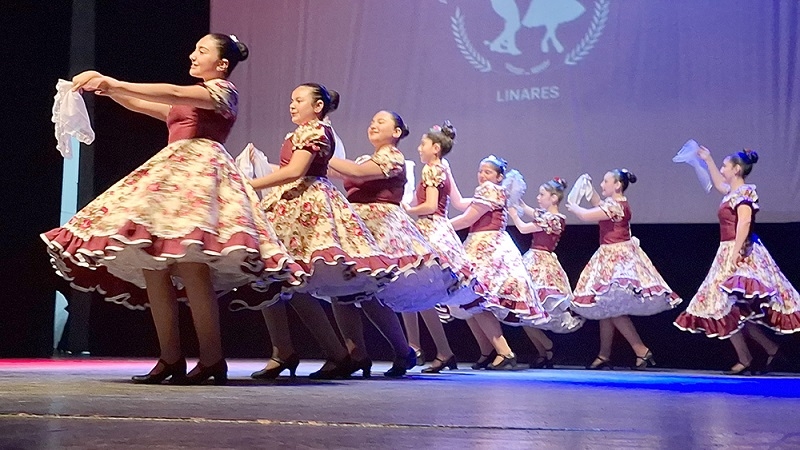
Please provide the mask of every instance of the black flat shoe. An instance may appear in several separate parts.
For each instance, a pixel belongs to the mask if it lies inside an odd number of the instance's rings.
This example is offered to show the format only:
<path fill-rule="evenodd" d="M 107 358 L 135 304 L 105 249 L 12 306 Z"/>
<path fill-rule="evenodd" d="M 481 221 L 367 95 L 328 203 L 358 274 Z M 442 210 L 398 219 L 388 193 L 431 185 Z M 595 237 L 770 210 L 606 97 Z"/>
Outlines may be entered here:
<path fill-rule="evenodd" d="M 271 357 L 270 359 L 278 363 L 278 367 L 267 368 L 254 372 L 249 376 L 254 379 L 276 379 L 284 370 L 289 369 L 290 377 L 296 377 L 296 370 L 299 365 L 300 360 L 297 354 L 291 354 L 285 361 L 275 357 Z"/>
<path fill-rule="evenodd" d="M 485 368 L 488 370 L 512 370 L 516 369 L 517 363 L 517 359 L 516 354 L 512 353 L 509 355 L 501 355 L 502 361 L 498 364 L 490 364 Z"/>
<path fill-rule="evenodd" d="M 421 370 L 422 373 L 440 373 L 445 367 L 451 370 L 456 370 L 458 369 L 456 360 L 454 355 L 453 355 L 445 361 L 437 357 L 434 360 L 433 364 L 430 366 Z"/>
<path fill-rule="evenodd" d="M 641 357 L 636 355 L 636 363 L 633 369 L 639 370 L 643 370 L 650 366 L 655 366 L 656 364 L 654 360 L 652 352 L 648 349 L 645 355 Z"/>
<path fill-rule="evenodd" d="M 227 382 L 227 365 L 225 359 L 220 359 L 219 361 L 209 366 L 205 366 L 199 362 L 189 373 L 182 384 L 187 385 L 197 385 L 202 384 L 209 379 L 213 378 L 213 384 L 218 385 L 225 385 Z"/>
<path fill-rule="evenodd" d="M 601 356 L 597 356 L 595 360 L 590 364 L 586 366 L 586 370 L 600 370 L 606 368 L 613 370 L 613 366 L 610 361 L 611 360 Z"/>
<path fill-rule="evenodd" d="M 474 363 L 471 367 L 474 370 L 486 369 L 492 361 L 496 355 L 496 351 L 492 351 L 487 356 L 482 354 L 479 360 Z"/>
<path fill-rule="evenodd" d="M 181 358 L 174 363 L 169 364 L 160 358 L 155 366 L 147 375 L 136 375 L 131 378 L 133 383 L 138 384 L 160 384 L 169 378 L 169 383 L 174 384 L 181 384 L 186 376 L 186 359 Z"/>

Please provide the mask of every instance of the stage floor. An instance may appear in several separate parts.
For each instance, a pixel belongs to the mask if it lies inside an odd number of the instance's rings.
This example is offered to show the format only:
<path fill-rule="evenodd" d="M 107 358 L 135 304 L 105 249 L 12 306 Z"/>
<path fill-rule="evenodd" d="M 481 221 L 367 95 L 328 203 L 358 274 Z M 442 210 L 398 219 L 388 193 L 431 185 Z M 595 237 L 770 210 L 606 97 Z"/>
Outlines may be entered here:
<path fill-rule="evenodd" d="M 416 368 L 407 379 L 393 380 L 380 376 L 389 363 L 375 363 L 373 379 L 313 382 L 304 377 L 322 364 L 312 360 L 301 364 L 298 378 L 259 383 L 248 378 L 249 373 L 262 367 L 263 361 L 229 360 L 229 386 L 145 386 L 128 383 L 129 375 L 148 372 L 155 360 L 89 359 L 57 360 L 0 360 L 0 449 L 55 448 L 169 449 L 242 448 L 470 448 L 537 449 L 644 448 L 677 449 L 700 448 L 800 448 L 800 378 L 785 373 L 770 377 L 729 377 L 703 372 L 650 371 L 642 373 L 625 370 L 595 372 L 570 368 L 508 372 L 471 371 L 465 363 L 462 370 L 422 376 Z"/>

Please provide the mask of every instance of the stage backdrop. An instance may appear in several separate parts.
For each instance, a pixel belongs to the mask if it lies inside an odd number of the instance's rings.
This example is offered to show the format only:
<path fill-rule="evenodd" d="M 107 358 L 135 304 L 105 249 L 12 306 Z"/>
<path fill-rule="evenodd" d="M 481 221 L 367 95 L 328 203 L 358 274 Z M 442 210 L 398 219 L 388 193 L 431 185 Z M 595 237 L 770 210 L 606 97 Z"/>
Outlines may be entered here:
<path fill-rule="evenodd" d="M 449 159 L 460 186 L 467 196 L 474 186 L 479 159 L 491 153 L 500 155 L 522 172 L 531 187 L 525 200 L 535 203 L 535 186 L 555 175 L 572 181 L 586 171 L 598 182 L 606 170 L 624 166 L 636 173 L 640 181 L 628 191 L 637 223 L 698 223 L 715 221 L 719 195 L 705 195 L 689 165 L 671 163 L 672 157 L 689 137 L 710 148 L 720 164 L 723 156 L 743 147 L 758 149 L 761 158 L 749 181 L 758 184 L 762 207 L 759 222 L 800 221 L 800 89 L 797 82 L 799 8 L 796 0 L 642 0 L 335 0 L 211 0 L 211 31 L 237 34 L 251 48 L 251 57 L 232 76 L 242 94 L 240 115 L 227 146 L 235 156 L 251 140 L 275 162 L 283 136 L 294 128 L 287 113 L 291 89 L 305 81 L 320 82 L 341 93 L 342 104 L 331 117 L 352 158 L 371 151 L 365 132 L 372 114 L 381 109 L 395 110 L 405 118 L 413 133 L 399 145 L 409 159 L 417 159 L 416 147 L 423 131 L 447 118 L 458 128 L 457 143 Z"/>

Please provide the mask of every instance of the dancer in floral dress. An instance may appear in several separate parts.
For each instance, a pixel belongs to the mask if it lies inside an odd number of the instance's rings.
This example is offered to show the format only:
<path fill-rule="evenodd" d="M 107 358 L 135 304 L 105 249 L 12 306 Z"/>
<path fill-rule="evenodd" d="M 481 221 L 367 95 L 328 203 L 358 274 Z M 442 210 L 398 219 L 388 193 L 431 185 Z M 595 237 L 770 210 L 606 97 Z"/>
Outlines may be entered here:
<path fill-rule="evenodd" d="M 632 240 L 630 231 L 631 209 L 624 194 L 629 185 L 637 181 L 636 175 L 626 169 L 614 169 L 606 173 L 601 184 L 604 200 L 593 190 L 591 200 L 594 207 L 590 209 L 583 208 L 574 203 L 567 203 L 567 209 L 583 221 L 599 222 L 600 246 L 582 271 L 574 291 L 573 310 L 585 318 L 600 321 L 600 350 L 598 356 L 587 368 L 598 369 L 611 366 L 611 349 L 615 330 L 619 330 L 634 350 L 636 356 L 635 369 L 643 369 L 654 364 L 653 353 L 643 343 L 628 315 L 650 316 L 673 308 L 682 301 L 669 287 L 636 241 Z"/>
<path fill-rule="evenodd" d="M 505 160 L 492 155 L 481 161 L 478 174 L 479 185 L 471 199 L 464 199 L 453 183 L 452 197 L 456 208 L 465 210 L 462 214 L 450 220 L 455 230 L 469 227 L 469 234 L 464 244 L 465 252 L 474 269 L 476 279 L 485 289 L 484 297 L 469 304 L 449 308 L 453 317 L 466 319 L 481 349 L 481 359 L 472 367 L 498 370 L 515 368 L 518 360 L 503 336 L 499 321 L 513 326 L 540 325 L 549 321 L 549 317 L 542 307 L 523 263 L 521 254 L 505 229 L 507 221 L 507 190 L 502 184 L 505 177 L 511 174 Z M 496 351 L 496 357 L 492 360 L 492 350 Z"/>
<path fill-rule="evenodd" d="M 441 126 L 435 126 L 423 135 L 418 149 L 423 166 L 421 180 L 416 189 L 416 201 L 414 206 L 403 205 L 408 213 L 419 216 L 416 223 L 423 235 L 439 254 L 440 258 L 448 264 L 457 276 L 448 296 L 441 298 L 440 304 L 457 306 L 471 302 L 484 291 L 473 277 L 471 265 L 468 260 L 460 240 L 447 217 L 451 185 L 447 170 L 441 158 L 451 152 L 456 135 L 456 130 L 448 120 Z M 431 308 L 420 312 L 437 348 L 437 354 L 432 365 L 422 370 L 423 373 L 437 373 L 446 367 L 452 370 L 457 368 L 456 359 L 450 347 L 436 309 Z M 424 364 L 424 355 L 421 350 L 419 327 L 417 312 L 403 313 L 403 319 L 410 345 L 417 351 L 418 365 Z"/>
<path fill-rule="evenodd" d="M 169 145 L 87 205 L 63 226 L 42 235 L 60 275 L 82 290 L 96 290 L 110 300 L 137 310 L 150 306 L 158 335 L 161 351 L 159 362 L 148 375 L 133 377 L 136 383 L 159 383 L 170 377 L 170 382 L 198 384 L 212 377 L 216 383 L 227 381 L 227 367 L 222 353 L 215 291 L 224 291 L 258 280 L 264 285 L 277 280 L 289 285 L 300 285 L 305 271 L 292 261 L 257 207 L 258 199 L 223 146 L 237 115 L 238 91 L 227 78 L 236 65 L 247 57 L 247 47 L 231 36 L 210 33 L 200 40 L 191 54 L 190 74 L 203 82 L 192 86 L 127 83 L 90 71 L 79 74 L 73 80 L 74 88 L 107 96 L 127 108 L 165 121 L 169 129 Z M 200 345 L 200 362 L 188 375 L 179 340 L 177 295 L 173 282 L 185 287 Z M 147 289 L 147 300 L 135 292 L 135 286 Z"/>
<path fill-rule="evenodd" d="M 571 312 L 570 305 L 572 294 L 568 278 L 554 251 L 566 226 L 566 217 L 559 212 L 558 206 L 564 196 L 564 190 L 567 182 L 560 178 L 554 178 L 541 185 L 537 197 L 539 208 L 534 209 L 522 203 L 524 215 L 533 219 L 530 223 L 524 222 L 517 212 L 517 208 L 511 208 L 509 214 L 518 231 L 524 234 L 532 233 L 531 247 L 523 256 L 523 261 L 527 269 L 543 307 L 552 318 L 549 322 L 539 327 L 525 327 L 524 329 L 536 348 L 539 355 L 531 368 L 553 368 L 553 343 L 542 330 L 546 330 L 558 333 L 570 333 L 581 327 L 585 319 Z"/>
<path fill-rule="evenodd" d="M 322 347 L 328 361 L 320 370 L 311 374 L 311 378 L 324 379 L 350 375 L 355 369 L 316 297 L 335 298 L 375 292 L 397 276 L 397 268 L 406 262 L 382 251 L 370 231 L 350 204 L 328 179 L 329 163 L 335 150 L 335 133 L 324 118 L 337 109 L 339 102 L 338 94 L 317 83 L 306 83 L 293 90 L 290 111 L 292 121 L 299 126 L 285 138 L 280 155 L 280 167 L 272 174 L 250 181 L 255 189 L 272 188 L 261 204 L 270 222 L 292 256 L 309 275 L 288 304 L 293 307 Z M 275 378 L 287 368 L 293 376 L 299 362 L 289 335 L 286 303 L 275 296 L 241 295 L 231 306 L 261 309 L 273 344 L 272 356 L 265 368 L 251 375 L 255 378 Z"/>
<path fill-rule="evenodd" d="M 372 301 L 371 296 L 340 298 L 333 303 L 334 314 L 352 358 L 367 367 L 371 364 L 366 355 L 360 316 L 356 302 L 389 342 L 395 354 L 393 367 L 384 375 L 392 377 L 401 376 L 416 363 L 416 351 L 410 349 L 395 311 L 417 311 L 433 307 L 437 300 L 447 296 L 448 290 L 454 283 L 455 275 L 441 260 L 400 204 L 406 183 L 405 158 L 396 146 L 410 132 L 397 112 L 379 111 L 372 119 L 368 128 L 368 137 L 374 149 L 373 153 L 352 161 L 335 158 L 331 161 L 331 167 L 344 181 L 347 197 L 372 234 L 381 250 L 400 261 L 397 279 L 377 293 L 377 301 Z"/>
<path fill-rule="evenodd" d="M 758 153 L 746 148 L 725 158 L 719 171 L 709 170 L 714 187 L 724 195 L 718 211 L 720 226 L 720 245 L 708 274 L 686 309 L 675 321 L 677 328 L 695 333 L 703 333 L 709 338 L 730 339 L 737 353 L 738 361 L 727 374 L 743 374 L 751 367 L 753 360 L 747 344 L 747 338 L 761 346 L 768 355 L 763 371 L 768 373 L 782 357 L 778 347 L 756 324 L 760 324 L 780 334 L 790 334 L 800 331 L 800 295 L 783 274 L 753 230 L 756 215 L 759 209 L 756 187 L 744 181 L 758 160 Z M 709 151 L 702 146 L 697 153 L 711 168 L 716 166 Z"/>

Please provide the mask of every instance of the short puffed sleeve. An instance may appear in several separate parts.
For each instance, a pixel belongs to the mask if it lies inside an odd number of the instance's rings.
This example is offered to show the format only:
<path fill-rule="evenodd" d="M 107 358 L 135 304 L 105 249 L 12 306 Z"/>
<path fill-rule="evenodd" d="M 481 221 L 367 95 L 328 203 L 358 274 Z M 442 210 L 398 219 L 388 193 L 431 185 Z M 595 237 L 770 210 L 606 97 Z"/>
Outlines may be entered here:
<path fill-rule="evenodd" d="M 405 157 L 398 149 L 392 146 L 385 146 L 380 148 L 368 158 L 370 160 L 377 164 L 387 179 L 397 175 L 403 171 L 405 167 Z"/>
<path fill-rule="evenodd" d="M 446 178 L 446 172 L 444 168 L 440 165 L 430 165 L 426 164 L 422 170 L 422 185 L 425 187 L 431 187 L 438 188 L 444 185 Z"/>
<path fill-rule="evenodd" d="M 624 220 L 624 210 L 621 204 L 617 201 L 610 197 L 603 200 L 598 206 L 609 218 L 613 222 L 618 222 Z"/>
<path fill-rule="evenodd" d="M 203 85 L 208 91 L 214 103 L 214 111 L 228 119 L 236 117 L 238 110 L 238 92 L 234 84 L 227 80 L 223 79 L 214 79 L 203 82 Z"/>
<path fill-rule="evenodd" d="M 488 181 L 486 181 L 476 188 L 472 199 L 473 203 L 483 204 L 493 210 L 506 207 L 507 199 L 507 193 L 504 187 Z"/>

